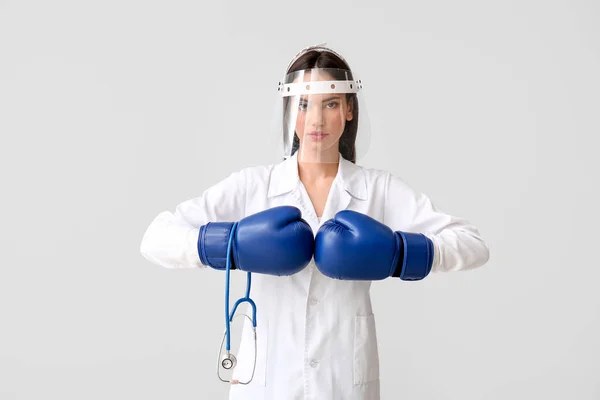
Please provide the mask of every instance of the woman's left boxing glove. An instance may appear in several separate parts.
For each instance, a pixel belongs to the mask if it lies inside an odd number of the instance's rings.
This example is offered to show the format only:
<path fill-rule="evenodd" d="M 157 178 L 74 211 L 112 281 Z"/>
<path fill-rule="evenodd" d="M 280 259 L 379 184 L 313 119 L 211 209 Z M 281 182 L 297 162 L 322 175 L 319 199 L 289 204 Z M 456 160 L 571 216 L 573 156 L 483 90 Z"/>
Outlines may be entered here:
<path fill-rule="evenodd" d="M 385 225 L 374 219 L 364 214 L 349 210 L 345 210 L 337 213 L 334 218 L 324 223 L 317 233 L 315 240 L 315 263 L 317 267 L 323 274 L 332 278 L 344 280 L 380 280 L 390 277 L 398 277 L 403 280 L 419 280 L 425 278 L 430 272 L 434 255 L 434 247 L 432 241 L 423 234 L 395 232 Z"/>

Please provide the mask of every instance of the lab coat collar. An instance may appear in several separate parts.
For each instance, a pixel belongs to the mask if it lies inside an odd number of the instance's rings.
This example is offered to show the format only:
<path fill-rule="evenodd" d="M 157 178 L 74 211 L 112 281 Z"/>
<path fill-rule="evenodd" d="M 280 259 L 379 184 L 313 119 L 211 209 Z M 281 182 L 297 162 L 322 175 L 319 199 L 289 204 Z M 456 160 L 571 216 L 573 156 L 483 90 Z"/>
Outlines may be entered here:
<path fill-rule="evenodd" d="M 274 168 L 271 174 L 268 193 L 269 198 L 290 192 L 295 189 L 300 182 L 298 171 L 297 152 L 294 155 L 278 164 Z M 338 171 L 335 180 L 352 196 L 360 200 L 368 199 L 366 179 L 363 169 L 345 158 L 340 154 Z"/>

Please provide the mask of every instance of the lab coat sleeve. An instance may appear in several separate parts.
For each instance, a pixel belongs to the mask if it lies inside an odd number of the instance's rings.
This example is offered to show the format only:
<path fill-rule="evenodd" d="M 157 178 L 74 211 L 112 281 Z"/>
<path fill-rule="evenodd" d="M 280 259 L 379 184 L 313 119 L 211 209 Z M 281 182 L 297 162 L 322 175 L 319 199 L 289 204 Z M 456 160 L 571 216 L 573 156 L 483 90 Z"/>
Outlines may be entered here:
<path fill-rule="evenodd" d="M 385 216 L 386 224 L 394 230 L 416 233 L 422 233 L 432 241 L 434 246 L 434 257 L 431 272 L 445 272 L 474 269 L 487 263 L 489 256 L 489 248 L 480 235 L 477 228 L 464 219 L 447 214 L 437 209 L 426 195 L 417 192 L 399 178 L 389 174 L 387 180 L 385 202 Z"/>
<path fill-rule="evenodd" d="M 164 211 L 158 214 L 146 229 L 142 239 L 140 249 L 141 253 L 146 259 L 155 264 L 167 268 L 205 268 L 198 257 L 197 243 L 200 227 L 209 222 L 235 222 L 244 217 L 246 196 L 246 182 L 244 170 L 232 174 L 204 191 L 200 196 L 183 202 L 177 205 L 174 212 Z"/>

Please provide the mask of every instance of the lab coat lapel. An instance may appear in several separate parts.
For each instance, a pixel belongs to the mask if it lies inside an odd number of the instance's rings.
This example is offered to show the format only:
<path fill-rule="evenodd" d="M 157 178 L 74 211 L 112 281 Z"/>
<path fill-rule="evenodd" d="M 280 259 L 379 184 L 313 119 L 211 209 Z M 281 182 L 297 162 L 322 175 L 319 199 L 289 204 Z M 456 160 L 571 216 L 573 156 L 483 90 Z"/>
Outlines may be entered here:
<path fill-rule="evenodd" d="M 297 159 L 297 153 L 281 163 L 275 166 L 271 174 L 268 192 L 271 206 L 284 205 L 292 205 L 299 208 L 303 217 L 309 224 L 314 233 L 318 227 L 318 220 L 311 202 L 299 178 Z"/>
<path fill-rule="evenodd" d="M 367 193 L 366 178 L 362 169 L 353 163 L 343 158 L 340 153 L 340 160 L 337 174 L 330 190 L 321 221 L 321 224 L 334 217 L 337 212 L 347 209 L 353 198 L 360 201 L 367 200 Z"/>
<path fill-rule="evenodd" d="M 328 220 L 333 218 L 337 212 L 346 209 L 350 202 L 352 197 L 351 196 L 344 187 L 343 182 L 341 182 L 339 172 L 332 184 L 325 206 L 321 220 L 319 225 L 321 225 Z"/>
<path fill-rule="evenodd" d="M 314 208 L 299 179 L 296 155 L 277 165 L 272 173 L 269 186 L 268 197 L 273 199 L 282 195 L 289 195 L 280 198 L 280 202 L 275 200 L 273 205 L 283 202 L 288 203 L 283 199 L 287 198 L 292 204 L 297 206 L 301 209 L 303 216 L 309 223 L 313 229 L 328 220 L 334 217 L 337 212 L 347 209 L 353 199 L 360 201 L 367 200 L 367 184 L 363 169 L 344 158 L 340 155 L 338 171 L 329 192 L 320 224 L 314 212 Z"/>

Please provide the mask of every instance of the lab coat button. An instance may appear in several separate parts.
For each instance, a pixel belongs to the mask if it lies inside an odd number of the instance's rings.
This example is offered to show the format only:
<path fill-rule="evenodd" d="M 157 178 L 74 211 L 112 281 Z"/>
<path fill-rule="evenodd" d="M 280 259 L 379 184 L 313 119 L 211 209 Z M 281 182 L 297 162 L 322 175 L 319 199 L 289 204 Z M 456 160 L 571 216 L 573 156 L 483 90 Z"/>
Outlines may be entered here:
<path fill-rule="evenodd" d="M 318 300 L 313 298 L 314 299 L 310 299 L 309 304 L 313 306 L 317 304 L 318 302 Z"/>
<path fill-rule="evenodd" d="M 314 360 L 313 359 L 310 363 L 310 365 L 313 369 L 314 368 L 318 366 L 318 361 Z"/>

